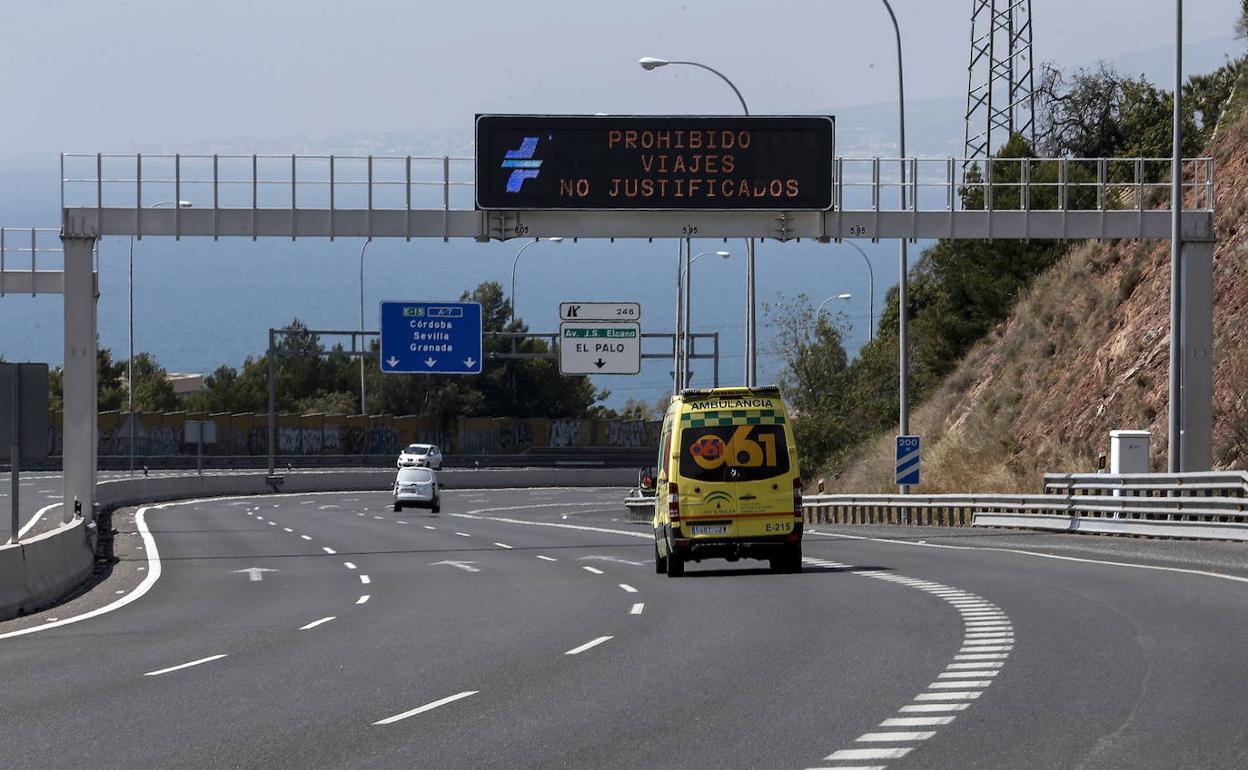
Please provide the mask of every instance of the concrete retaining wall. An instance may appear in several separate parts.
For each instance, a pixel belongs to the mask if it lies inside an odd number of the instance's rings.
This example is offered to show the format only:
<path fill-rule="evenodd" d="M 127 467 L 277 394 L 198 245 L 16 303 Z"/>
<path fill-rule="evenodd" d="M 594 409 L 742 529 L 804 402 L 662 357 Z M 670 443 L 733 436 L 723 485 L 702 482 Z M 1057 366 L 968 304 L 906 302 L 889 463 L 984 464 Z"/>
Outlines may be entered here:
<path fill-rule="evenodd" d="M 84 520 L 78 519 L 19 544 L 0 546 L 0 619 L 6 619 L 38 609 L 56 602 L 73 591 L 91 576 L 94 565 L 94 554 L 88 543 Z"/>
<path fill-rule="evenodd" d="M 101 510 L 133 505 L 203 497 L 281 493 L 390 491 L 396 474 L 395 469 L 350 469 L 346 470 L 289 472 L 282 475 L 280 484 L 270 486 L 264 472 L 195 475 L 108 480 L 97 484 L 97 503 Z M 94 555 L 84 522 L 79 519 L 14 546 L 0 546 L 0 621 L 55 603 L 86 581 L 93 571 Z M 437 474 L 444 489 L 491 489 L 521 487 L 576 487 L 627 486 L 635 480 L 635 471 L 628 469 L 511 468 L 507 469 L 446 469 Z"/>

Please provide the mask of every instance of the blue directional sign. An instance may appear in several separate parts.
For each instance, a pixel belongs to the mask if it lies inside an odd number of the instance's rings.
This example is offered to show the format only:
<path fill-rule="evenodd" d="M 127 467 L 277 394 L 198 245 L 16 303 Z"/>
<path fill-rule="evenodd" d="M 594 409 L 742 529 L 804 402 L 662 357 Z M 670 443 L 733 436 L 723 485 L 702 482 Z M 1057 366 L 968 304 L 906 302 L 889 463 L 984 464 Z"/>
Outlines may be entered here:
<path fill-rule="evenodd" d="M 482 369 L 482 313 L 480 304 L 472 302 L 411 302 L 388 301 L 380 303 L 381 325 L 380 366 L 383 373 L 481 374 Z"/>
<path fill-rule="evenodd" d="M 897 435 L 896 440 L 896 485 L 920 485 L 920 471 L 921 437 L 916 435 Z"/>

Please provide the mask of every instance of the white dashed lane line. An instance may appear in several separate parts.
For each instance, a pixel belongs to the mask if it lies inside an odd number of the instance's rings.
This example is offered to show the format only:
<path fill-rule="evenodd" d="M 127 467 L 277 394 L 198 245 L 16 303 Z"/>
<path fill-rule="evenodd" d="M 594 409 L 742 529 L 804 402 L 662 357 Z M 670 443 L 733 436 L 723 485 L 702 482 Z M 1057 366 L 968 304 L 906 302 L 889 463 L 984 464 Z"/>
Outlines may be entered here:
<path fill-rule="evenodd" d="M 586 571 L 596 575 L 601 575 L 605 572 L 594 567 L 588 566 L 583 566 L 582 569 Z"/>
<path fill-rule="evenodd" d="M 597 638 L 565 652 L 564 655 L 577 655 L 601 644 L 613 638 L 613 636 L 602 636 Z"/>
<path fill-rule="evenodd" d="M 508 550 L 512 549 L 512 546 L 500 542 L 496 542 L 492 544 L 503 549 L 508 549 Z"/>
<path fill-rule="evenodd" d="M 361 583 L 366 585 L 371 583 L 370 577 L 366 574 L 360 574 L 359 577 Z"/>
<path fill-rule="evenodd" d="M 144 676 L 157 676 L 192 667 L 224 658 L 227 654 L 216 655 L 181 664 L 174 666 L 144 673 Z"/>
<path fill-rule="evenodd" d="M 457 531 L 457 532 L 453 533 L 459 536 L 467 538 L 472 536 L 471 534 Z"/>
<path fill-rule="evenodd" d="M 631 606 L 630 612 L 631 615 L 641 615 L 643 611 L 644 607 L 644 603 L 636 603 Z"/>
<path fill-rule="evenodd" d="M 894 583 L 925 592 L 943 600 L 960 613 L 964 627 L 963 642 L 951 662 L 928 687 L 899 709 L 901 715 L 883 720 L 877 729 L 859 736 L 854 747 L 836 751 L 824 759 L 842 770 L 850 770 L 849 762 L 873 761 L 871 767 L 882 770 L 887 766 L 878 761 L 901 758 L 938 733 L 935 729 L 916 730 L 895 728 L 935 728 L 949 725 L 992 684 L 1013 648 L 1013 629 L 1008 617 L 1000 608 L 974 594 L 939 583 L 876 570 L 859 570 L 850 565 L 808 557 L 804 562 L 813 566 L 848 569 L 863 577 Z"/>
<path fill-rule="evenodd" d="M 334 620 L 336 616 L 329 616 L 309 623 L 299 628 L 299 630 L 309 630 Z"/>
<path fill-rule="evenodd" d="M 373 723 L 374 726 L 381 726 L 388 725 L 437 708 L 476 694 L 480 691 L 465 691 L 432 702 L 378 721 Z"/>
<path fill-rule="evenodd" d="M 621 583 L 619 586 L 621 589 L 628 593 L 637 593 L 637 589 L 630 585 Z"/>
<path fill-rule="evenodd" d="M 337 553 L 334 549 L 327 547 L 322 547 L 322 549 L 325 553 L 330 555 L 334 555 Z"/>
<path fill-rule="evenodd" d="M 557 558 L 547 556 L 543 555 L 537 555 L 536 558 L 542 560 L 546 561 L 551 562 L 557 561 Z"/>
<path fill-rule="evenodd" d="M 365 594 L 366 595 L 361 595 L 358 599 L 356 603 L 357 605 L 361 605 L 367 603 L 371 595 Z"/>

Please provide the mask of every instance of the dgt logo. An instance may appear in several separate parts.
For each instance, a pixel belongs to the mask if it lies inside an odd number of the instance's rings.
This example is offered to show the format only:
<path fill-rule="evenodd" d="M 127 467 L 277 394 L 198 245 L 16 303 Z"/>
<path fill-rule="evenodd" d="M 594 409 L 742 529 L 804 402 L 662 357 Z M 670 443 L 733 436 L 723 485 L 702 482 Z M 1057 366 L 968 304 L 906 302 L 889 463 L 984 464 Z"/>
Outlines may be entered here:
<path fill-rule="evenodd" d="M 514 169 L 508 179 L 505 189 L 508 193 L 520 193 L 523 184 L 526 179 L 537 178 L 542 161 L 532 159 L 540 137 L 524 137 L 519 148 L 505 151 L 505 158 L 502 162 L 501 167 Z"/>

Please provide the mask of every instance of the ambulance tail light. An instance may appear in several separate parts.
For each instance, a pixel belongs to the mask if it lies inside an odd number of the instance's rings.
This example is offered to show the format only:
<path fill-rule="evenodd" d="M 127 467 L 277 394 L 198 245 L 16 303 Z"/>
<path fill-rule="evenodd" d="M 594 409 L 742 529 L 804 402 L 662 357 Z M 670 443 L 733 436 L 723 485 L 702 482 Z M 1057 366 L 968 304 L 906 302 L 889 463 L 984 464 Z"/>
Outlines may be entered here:
<path fill-rule="evenodd" d="M 670 522 L 674 524 L 679 523 L 680 519 L 679 497 L 678 484 L 674 482 L 669 482 L 668 489 L 668 509 Z"/>
<path fill-rule="evenodd" d="M 795 477 L 793 480 L 793 513 L 796 519 L 801 520 L 803 516 L 803 487 L 801 479 Z"/>

